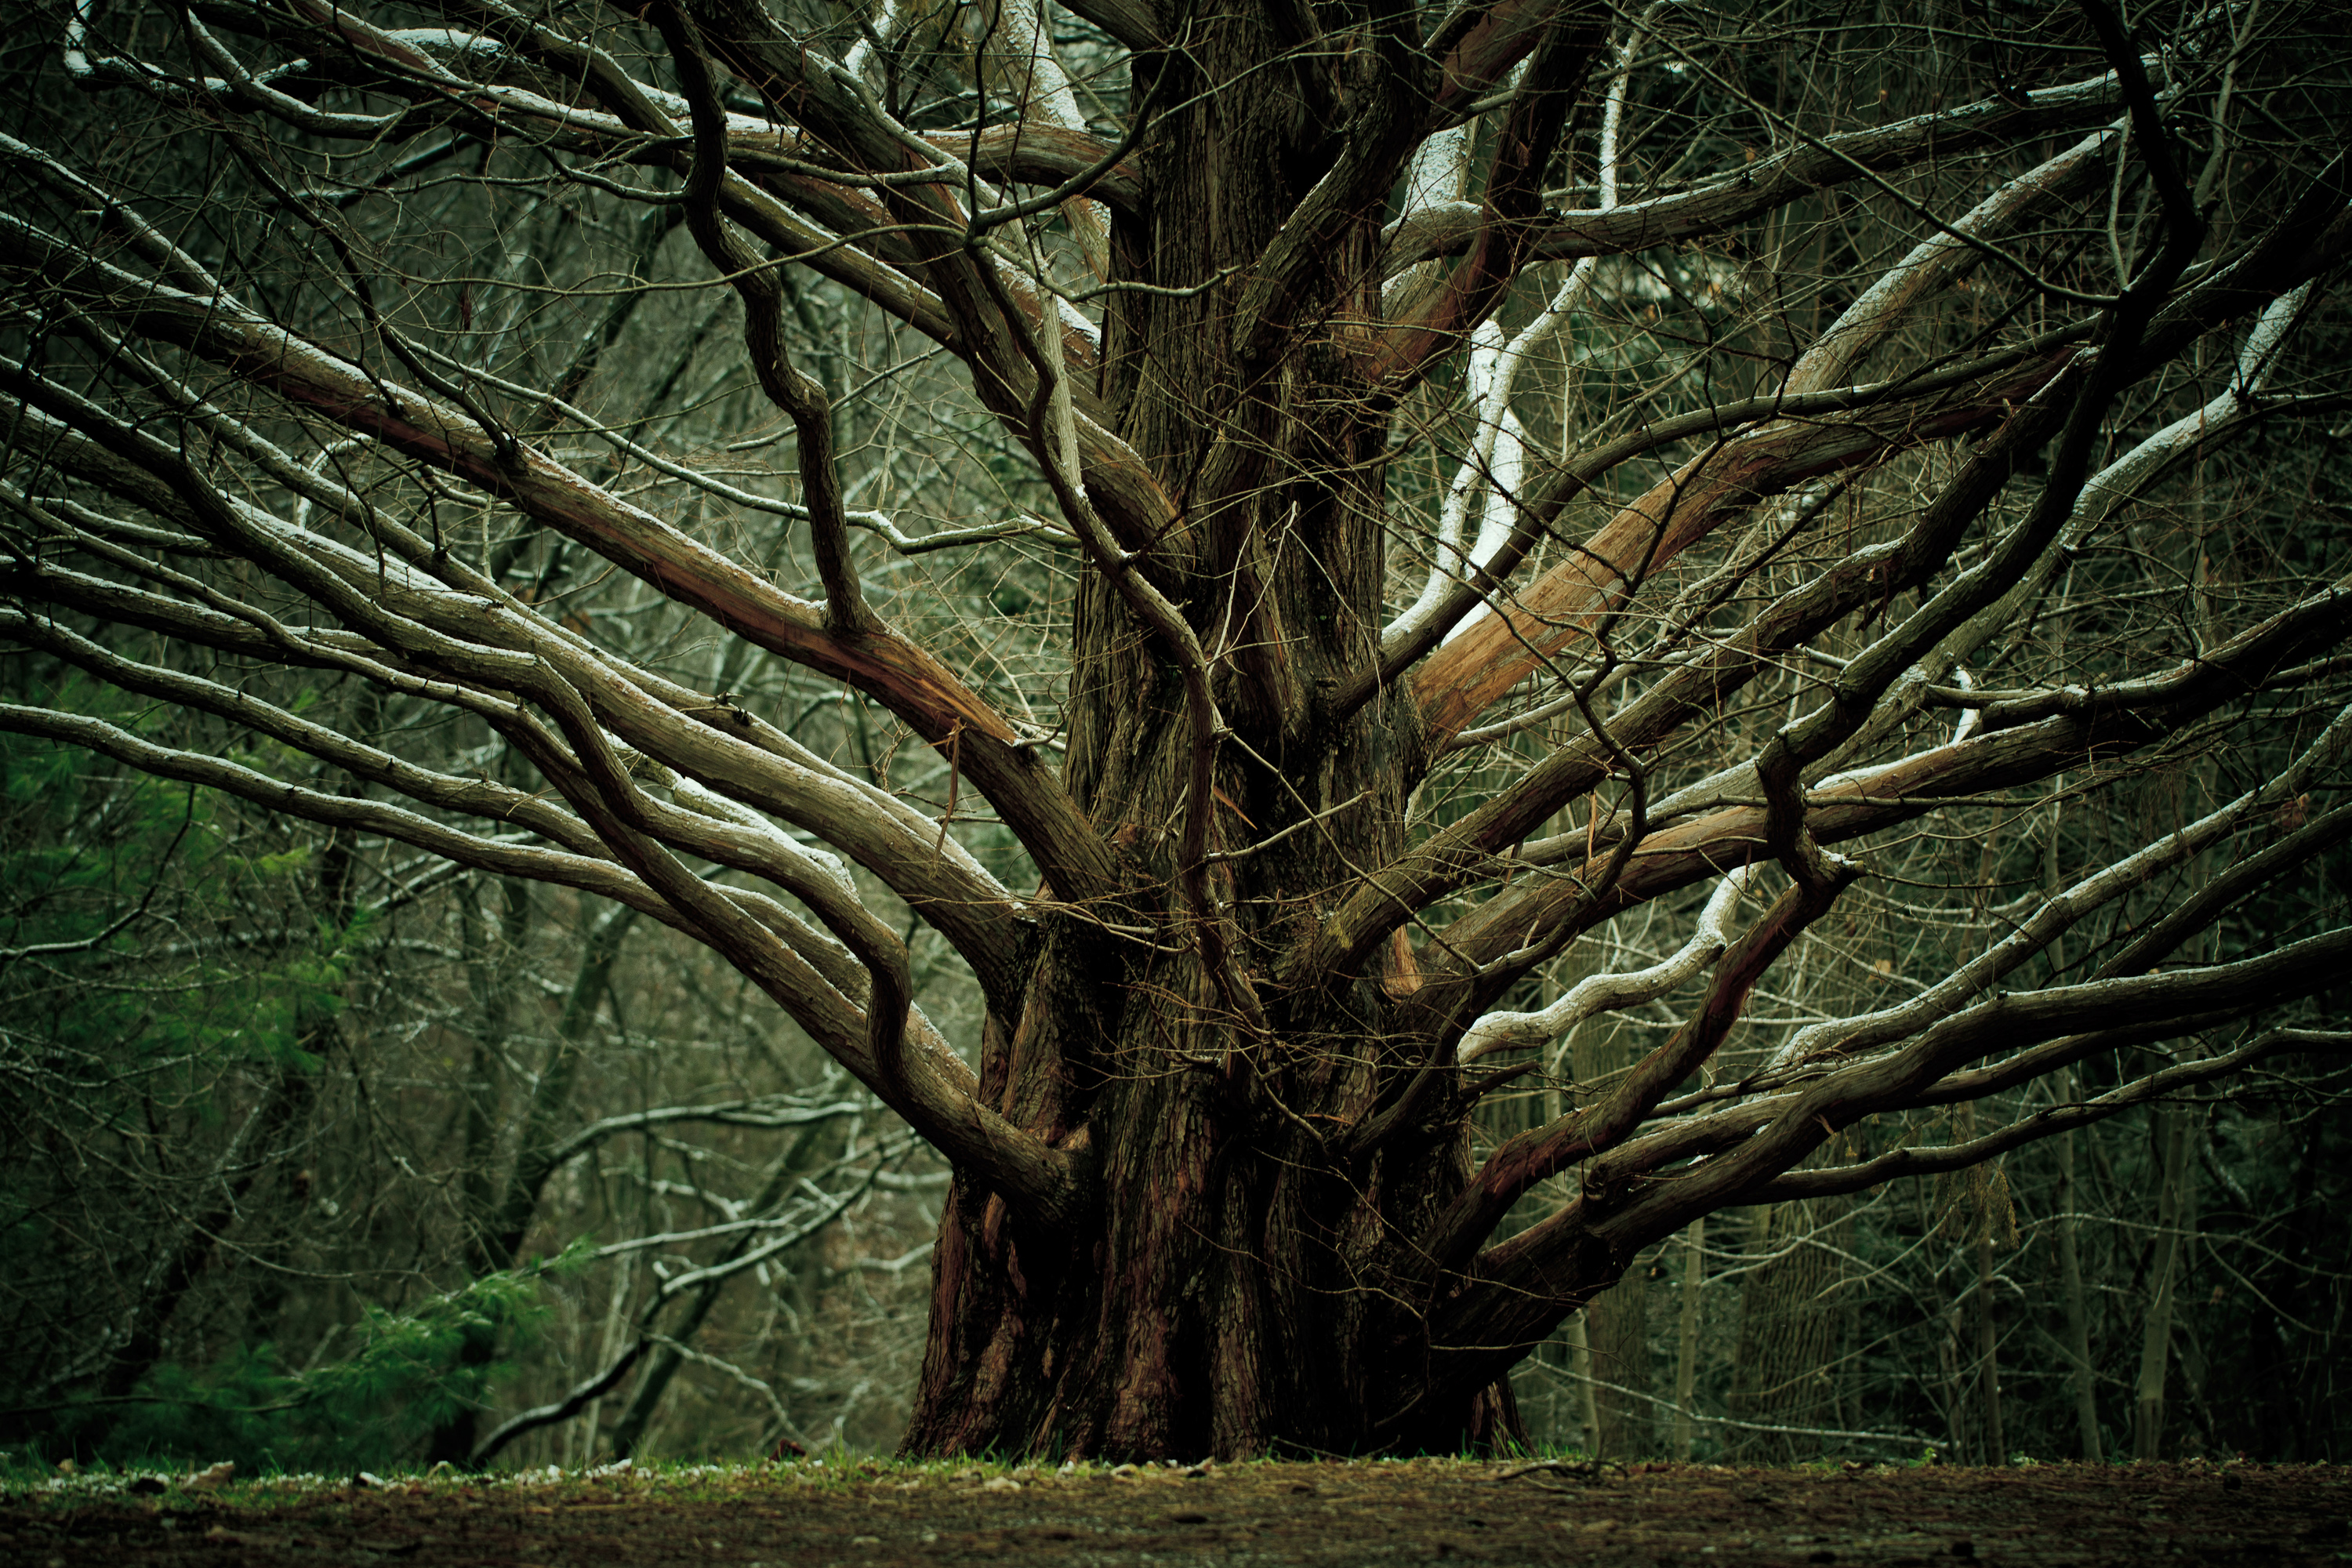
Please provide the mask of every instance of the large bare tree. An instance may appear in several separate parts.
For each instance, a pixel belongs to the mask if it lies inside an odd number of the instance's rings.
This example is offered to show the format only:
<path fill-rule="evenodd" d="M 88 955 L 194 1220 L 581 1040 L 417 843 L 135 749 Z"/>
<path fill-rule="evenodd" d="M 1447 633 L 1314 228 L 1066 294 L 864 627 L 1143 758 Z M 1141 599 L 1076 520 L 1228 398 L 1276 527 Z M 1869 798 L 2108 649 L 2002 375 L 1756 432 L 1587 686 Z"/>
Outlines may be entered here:
<path fill-rule="evenodd" d="M 1507 1370 L 1647 1247 L 1719 1207 L 1822 1196 L 1975 1163 L 2281 1055 L 2341 1048 L 2310 1002 L 2352 963 L 2341 906 L 2247 927 L 2341 840 L 2352 605 L 2326 433 L 2348 395 L 2330 282 L 2352 242 L 2341 15 L 2315 3 L 2008 13 L 1845 7 L 1069 0 L 841 8 L 791 0 L 650 0 L 643 8 L 301 0 L 73 0 L 30 14 L 0 216 L 5 634 L 29 681 L 68 666 L 195 725 L 92 714 L 20 688 L 0 722 L 383 844 L 608 898 L 716 950 L 953 1164 L 908 1447 L 1136 1457 L 1454 1445 L 1512 1432 Z M 908 912 L 970 970 L 983 1021 L 954 1038 L 913 1006 Z M 739 374 L 669 420 L 685 350 L 730 295 Z M 1576 1082 L 1570 1031 L 1610 1012 L 1648 1024 L 1637 1052 Z M 303 696 L 320 679 L 370 686 L 401 722 L 338 729 Z M 2062 867 L 2053 811 L 2128 821 Z"/>

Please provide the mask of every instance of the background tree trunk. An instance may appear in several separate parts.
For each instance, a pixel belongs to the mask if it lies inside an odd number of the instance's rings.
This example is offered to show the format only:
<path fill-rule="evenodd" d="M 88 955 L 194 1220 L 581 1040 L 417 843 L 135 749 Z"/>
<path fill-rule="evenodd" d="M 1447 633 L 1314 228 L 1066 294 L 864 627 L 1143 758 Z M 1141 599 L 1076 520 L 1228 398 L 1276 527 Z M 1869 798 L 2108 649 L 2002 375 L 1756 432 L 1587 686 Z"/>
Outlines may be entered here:
<path fill-rule="evenodd" d="M 478 956 L 469 972 L 483 1034 L 477 1041 L 464 1098 L 465 1142 L 468 1157 L 464 1181 L 469 1273 L 476 1279 L 513 1268 L 537 1213 L 542 1189 L 551 1174 L 560 1123 L 568 1112 L 587 1035 L 593 1027 L 635 911 L 615 904 L 601 913 L 587 935 L 555 1026 L 553 1041 L 520 1117 L 503 1183 L 494 1175 L 497 1143 L 495 1079 L 486 1064 L 496 1047 L 503 1044 L 513 1003 L 503 980 L 483 978 L 488 957 Z M 426 1442 L 426 1462 L 467 1466 L 477 1447 L 480 1412 L 467 1405 L 436 1425 Z M 497 1356 L 504 1324 L 470 1323 L 459 1346 L 457 1365 L 461 1373 L 485 1367 Z M 507 891 L 501 931 L 509 950 L 528 930 L 530 904 L 524 883 L 502 879 Z M 468 918 L 466 929 L 478 931 L 483 922 Z"/>
<path fill-rule="evenodd" d="M 1648 1310 L 1650 1255 L 1639 1256 L 1620 1281 L 1596 1296 L 1586 1312 L 1592 1326 L 1592 1345 L 1601 1455 L 1618 1459 L 1646 1457 L 1654 1449 L 1654 1407 L 1648 1396 L 1651 1384 Z"/>
<path fill-rule="evenodd" d="M 633 1456 L 693 1342 L 732 1277 L 714 1279 L 696 1289 L 682 1312 L 665 1326 L 664 1339 L 643 1367 L 610 1436 L 609 1452 L 614 1461 Z M 807 1173 L 828 1123 L 813 1123 L 802 1131 L 744 1212 L 747 1218 L 766 1217 L 781 1204 L 793 1184 Z M 712 1263 L 727 1263 L 743 1255 L 760 1239 L 757 1232 L 746 1232 L 723 1249 Z M 779 1268 L 797 1268 L 801 1260 L 787 1252 L 773 1266 Z"/>
<path fill-rule="evenodd" d="M 1985 1447 L 1983 1462 L 1991 1466 L 2008 1462 L 2009 1450 L 2002 1414 L 1996 1315 L 1998 1279 L 1990 1225 L 1986 1226 L 1976 1245 L 1978 1280 L 1975 1294 L 1975 1315 L 1979 1331 L 1976 1376 Z"/>
<path fill-rule="evenodd" d="M 2061 1302 L 2064 1342 L 2070 1363 L 2068 1378 L 2084 1461 L 2096 1464 L 2106 1457 L 2098 1418 L 2095 1373 L 2089 1341 L 2088 1312 L 2076 1235 L 2075 1133 L 2058 1139 L 2059 1180 L 2055 1190 L 2059 1216 L 2056 1226 L 2056 1245 L 2061 1268 Z M 2056 1092 L 2063 1099 L 2072 1094 L 2073 1075 L 2063 1075 Z"/>
<path fill-rule="evenodd" d="M 1732 1418 L 1767 1427 L 1820 1428 L 1832 1425 L 1836 1408 L 1831 1369 L 1836 1344 L 1834 1298 L 1843 1269 L 1839 1256 L 1848 1205 L 1843 1200 L 1781 1204 L 1754 1209 L 1749 1252 L 1766 1259 L 1752 1268 L 1743 1286 L 1740 1325 L 1728 1402 Z M 1818 1455 L 1821 1440 L 1800 1432 L 1746 1431 L 1729 1427 L 1727 1445 L 1743 1463 L 1788 1463 Z"/>
<path fill-rule="evenodd" d="M 1590 1351 L 1595 1453 L 1618 1459 L 1648 1455 L 1654 1444 L 1654 1407 L 1648 1397 L 1651 1384 L 1648 1337 L 1649 1257 L 1637 1258 L 1620 1280 L 1594 1296 L 1583 1312 Z M 1634 1051 L 1618 1030 L 1589 1026 L 1579 1031 L 1572 1047 L 1576 1081 L 1593 1096 L 1612 1091 L 1634 1058 Z"/>
<path fill-rule="evenodd" d="M 1704 1284 L 1706 1221 L 1702 1218 L 1694 1221 L 1682 1232 L 1683 1275 L 1679 1296 L 1678 1346 L 1672 1457 L 1686 1461 L 1693 1457 L 1695 1436 L 1694 1418 Z"/>
<path fill-rule="evenodd" d="M 1571 1313 L 1559 1333 L 1569 1352 L 1569 1368 L 1572 1381 L 1571 1409 L 1575 1415 L 1576 1447 L 1589 1457 L 1599 1457 L 1602 1451 L 1602 1432 L 1591 1331 L 1590 1309 Z"/>
<path fill-rule="evenodd" d="M 2189 1157 L 2189 1112 L 2166 1107 L 2154 1113 L 2151 1141 L 2158 1178 L 2147 1278 L 2148 1303 L 2143 1318 L 2140 1352 L 2135 1385 L 2134 1458 L 2148 1461 L 2161 1457 L 2166 1409 L 2166 1391 L 2175 1307 L 2175 1288 L 2189 1226 L 2191 1180 Z"/>

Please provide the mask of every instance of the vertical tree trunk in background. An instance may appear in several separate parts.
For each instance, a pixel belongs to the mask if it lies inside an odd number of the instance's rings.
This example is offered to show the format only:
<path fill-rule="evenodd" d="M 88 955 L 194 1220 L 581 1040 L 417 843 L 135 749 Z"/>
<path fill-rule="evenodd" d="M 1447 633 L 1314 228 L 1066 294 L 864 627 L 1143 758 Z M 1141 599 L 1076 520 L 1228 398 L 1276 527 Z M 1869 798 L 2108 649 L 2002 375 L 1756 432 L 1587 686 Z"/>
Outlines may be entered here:
<path fill-rule="evenodd" d="M 2134 1458 L 2151 1461 L 2161 1456 L 2176 1290 L 2191 1228 L 2190 1110 L 2165 1103 L 2152 1112 L 2152 1153 L 2158 1171 L 2156 1233 L 2149 1271 L 2149 1298 L 2135 1386 Z M 2202 461 L 2191 464 L 2184 569 L 2195 590 L 2191 604 L 2193 634 L 2201 639 L 2210 636 L 2215 622 L 2216 573 L 2205 551 L 2211 522 Z M 2215 792 L 2217 768 L 2207 755 L 2187 771 L 2198 798 L 2191 809 L 2207 808 Z M 2209 929 L 2183 951 L 2189 962 L 2210 962 L 2216 952 L 2218 933 Z M 2210 849 L 2191 861 L 2191 884 L 2200 888 L 2210 881 L 2217 856 Z M 2196 364 L 2202 370 L 2207 347 L 2201 341 L 2196 348 Z"/>
<path fill-rule="evenodd" d="M 574 1363 L 607 1367 L 620 1352 L 630 1327 L 626 1309 L 644 1268 L 633 1263 L 615 1269 L 603 1318 L 592 1337 L 585 1323 L 575 1341 Z M 593 1461 L 602 1432 L 602 1414 L 606 1395 L 601 1394 L 589 1402 L 577 1421 L 566 1424 L 564 1466 L 569 1469 Z"/>
<path fill-rule="evenodd" d="M 1971 1415 L 1958 1428 L 1969 1437 L 1965 1451 L 1986 1466 L 2005 1463 L 2007 1451 L 2000 1408 L 1995 1302 L 1994 1231 L 2008 1214 L 2005 1184 L 1989 1179 L 1982 1166 L 1966 1172 L 1946 1222 L 1964 1226 L 1975 1237 L 1967 1250 L 1974 1265 L 1975 1283 L 1953 1306 L 1955 1322 L 1973 1321 L 1972 1343 L 1965 1352 L 1955 1344 L 1956 1368 L 1964 1364 L 1967 1372 L 1956 1378 L 1955 1389 L 1967 1388 L 1962 1405 Z M 1958 1107 L 1952 1116 L 1952 1137 L 1963 1142 L 1975 1138 L 1979 1130 L 1976 1106 L 1971 1102 Z"/>
<path fill-rule="evenodd" d="M 497 1267 L 510 1267 L 534 1219 L 544 1185 L 553 1173 L 560 1126 L 572 1112 L 572 1101 L 584 1057 L 584 1047 L 607 998 L 623 942 L 638 913 L 624 905 L 605 909 L 590 927 L 582 947 L 580 962 L 555 1025 L 555 1037 L 523 1112 L 508 1175 L 490 1235 L 488 1257 L 507 1260 Z"/>
<path fill-rule="evenodd" d="M 2095 1377 L 2089 1344 L 2088 1305 L 2083 1283 L 2075 1215 L 2080 1203 L 2076 1182 L 2077 1141 L 2089 1133 L 2070 1131 L 2058 1137 L 2055 1241 L 2060 1266 L 2063 1342 L 2070 1360 L 2068 1383 L 2073 1397 L 2082 1456 L 2085 1462 L 2099 1463 L 2105 1458 L 2097 1414 Z M 2044 856 L 2044 887 L 2053 896 L 2063 889 L 2062 840 L 2063 804 L 2053 803 Z M 2053 1099 L 2061 1105 L 2074 1102 L 2077 1080 L 2073 1068 L 2062 1069 L 2053 1080 Z M 2063 938 L 2052 942 L 2046 960 L 2053 980 L 2063 979 L 2065 972 L 2065 944 Z M 2054 641 L 2063 638 L 2063 617 L 2054 622 L 2051 634 Z M 2055 783 L 2063 790 L 2063 774 Z"/>
<path fill-rule="evenodd" d="M 1620 1459 L 1647 1455 L 1654 1444 L 1654 1407 L 1646 1396 L 1652 1392 L 1648 1344 L 1648 1259 L 1637 1258 L 1620 1281 L 1596 1296 L 1584 1311 L 1591 1381 L 1587 1384 L 1593 1405 L 1594 1453 Z M 1573 1051 L 1576 1082 L 1608 1092 L 1636 1057 L 1616 1028 L 1588 1027 L 1580 1031 Z"/>
<path fill-rule="evenodd" d="M 1987 1224 L 1977 1243 L 1978 1284 L 1976 1293 L 1978 1332 L 1977 1378 L 1985 1445 L 1984 1462 L 1993 1465 L 2006 1464 L 2009 1453 L 2002 1418 L 1996 1316 L 1997 1275 L 1990 1224 Z"/>
<path fill-rule="evenodd" d="M 1562 1333 L 1570 1352 L 1570 1365 L 1573 1383 L 1572 1408 L 1576 1414 L 1577 1446 L 1587 1457 L 1601 1457 L 1601 1424 L 1594 1381 L 1595 1374 L 1588 1311 L 1580 1310 L 1570 1316 Z"/>
<path fill-rule="evenodd" d="M 1969 1396 L 1962 1369 L 1960 1348 L 1961 1310 L 1956 1303 L 1941 1315 L 1942 1331 L 1937 1338 L 1937 1346 L 1947 1430 L 1946 1449 L 1954 1458 L 1966 1463 L 1970 1452 L 1968 1420 Z"/>
<path fill-rule="evenodd" d="M 1655 1446 L 1654 1406 L 1646 1396 L 1651 1386 L 1647 1307 L 1649 1257 L 1637 1258 L 1619 1283 L 1597 1296 L 1588 1310 L 1594 1381 L 1593 1386 L 1601 1455 L 1619 1459 L 1647 1456 Z"/>
<path fill-rule="evenodd" d="M 614 905 L 600 913 L 582 946 L 580 963 L 555 1026 L 555 1038 L 524 1110 L 502 1190 L 483 1173 L 467 1173 L 469 1235 L 468 1263 L 475 1278 L 512 1268 L 536 1214 L 543 1185 L 554 1170 L 551 1152 L 557 1142 L 557 1125 L 569 1108 L 584 1040 L 598 1016 L 624 937 L 636 916 L 627 906 Z M 435 1427 L 427 1444 L 427 1463 L 468 1464 L 476 1444 L 478 1413 L 465 1407 Z M 495 1357 L 500 1325 L 472 1325 L 459 1349 L 459 1367 L 485 1366 Z M 522 883 L 510 882 L 505 919 L 508 936 L 519 942 L 530 909 Z M 467 1145 L 488 1147 L 490 1133 L 473 1131 L 479 1105 L 469 1093 L 467 1110 Z M 503 1031 L 507 1003 L 503 1000 L 488 1015 Z"/>
<path fill-rule="evenodd" d="M 2149 1304 L 2145 1316 L 2135 1392 L 2134 1458 L 2150 1460 L 2160 1458 L 2176 1280 L 2185 1237 L 2188 1205 L 2188 1112 L 2167 1106 L 2155 1111 L 2153 1141 L 2159 1169 L 2153 1249 L 2148 1272 Z"/>
<path fill-rule="evenodd" d="M 2078 1199 L 2075 1184 L 2076 1140 L 2084 1134 L 2070 1132 L 2058 1139 L 2059 1177 L 2057 1188 L 2058 1218 L 2055 1241 L 2060 1263 L 2064 1340 L 2071 1364 L 2069 1380 L 2084 1460 L 2096 1464 L 2105 1458 L 2097 1413 L 2094 1368 L 2088 1338 L 2088 1310 L 2082 1273 L 2074 1215 Z M 2070 1069 L 2059 1078 L 2056 1092 L 2062 1103 L 2072 1100 L 2074 1080 Z"/>
<path fill-rule="evenodd" d="M 273 1071 L 259 1099 L 215 1163 L 203 1195 L 207 1206 L 185 1219 L 152 1263 L 128 1325 L 100 1377 L 98 1391 L 102 1398 L 119 1400 L 128 1396 L 164 1356 L 166 1331 L 197 1278 L 211 1265 L 221 1237 L 237 1222 L 247 1199 L 265 1173 L 296 1166 L 299 1131 L 316 1099 L 316 1065 L 335 1045 L 334 1012 L 305 1004 L 296 1009 L 294 1043 L 299 1054 Z M 319 854 L 316 892 L 320 919 L 340 939 L 353 920 L 353 866 L 349 835 L 330 832 Z M 78 1434 L 77 1447 L 93 1451 L 114 1424 L 109 1413 Z M 358 704 L 362 723 L 373 724 L 379 710 L 378 699 L 371 692 Z"/>
<path fill-rule="evenodd" d="M 1706 1224 L 1704 1217 L 1693 1221 L 1683 1232 L 1684 1268 L 1680 1297 L 1680 1312 L 1672 1456 L 1685 1462 L 1693 1457 L 1694 1435 L 1693 1406 L 1700 1335 Z"/>
<path fill-rule="evenodd" d="M 483 889 L 477 881 L 462 887 L 456 901 L 467 955 L 467 974 L 472 1010 L 471 1048 L 461 1090 L 459 1191 L 465 1236 L 465 1259 L 469 1277 L 477 1279 L 510 1265 L 494 1239 L 499 1180 L 496 1173 L 502 1096 L 499 1066 L 508 1046 L 515 1006 L 509 975 L 529 931 L 532 904 L 529 884 L 519 879 L 499 879 L 502 906 L 495 921 L 479 907 Z M 475 1445 L 479 1414 L 471 1405 L 461 1405 L 432 1432 L 427 1444 L 427 1463 L 465 1464 Z M 461 1373 L 479 1371 L 494 1359 L 503 1325 L 477 1319 L 467 1321 L 456 1363 Z"/>
<path fill-rule="evenodd" d="M 664 1342 L 644 1367 L 610 1438 L 610 1458 L 616 1460 L 632 1457 L 695 1338 L 733 1276 L 708 1280 L 693 1293 L 683 1314 L 668 1327 Z M 772 1211 L 813 1164 L 812 1152 L 831 1124 L 818 1121 L 804 1128 L 780 1160 L 766 1184 L 743 1212 L 746 1218 L 763 1217 Z M 710 1263 L 715 1266 L 734 1260 L 764 1239 L 756 1230 L 738 1236 Z M 777 1268 L 793 1268 L 798 1247 L 780 1256 Z"/>
<path fill-rule="evenodd" d="M 493 1260 L 499 1182 L 497 1172 L 501 1102 L 499 1063 L 507 1049 L 515 1012 L 512 976 L 530 924 L 533 904 L 528 882 L 519 879 L 498 879 L 501 907 L 495 921 L 479 907 L 483 889 L 471 882 L 460 889 L 457 901 L 468 955 L 467 973 L 473 1012 L 472 1049 L 463 1091 L 460 1184 L 467 1236 L 467 1268 L 476 1278 L 506 1266 Z"/>
<path fill-rule="evenodd" d="M 1729 1400 L 1732 1418 L 1766 1426 L 1814 1427 L 1829 1425 L 1834 1407 L 1829 1366 L 1834 1349 L 1836 1315 L 1826 1309 L 1843 1271 L 1835 1246 L 1842 1239 L 1848 1205 L 1842 1198 L 1786 1203 L 1756 1210 L 1750 1250 L 1769 1257 L 1747 1276 Z M 1820 1442 L 1791 1433 L 1733 1430 L 1727 1441 L 1742 1463 L 1786 1463 L 1814 1456 Z"/>

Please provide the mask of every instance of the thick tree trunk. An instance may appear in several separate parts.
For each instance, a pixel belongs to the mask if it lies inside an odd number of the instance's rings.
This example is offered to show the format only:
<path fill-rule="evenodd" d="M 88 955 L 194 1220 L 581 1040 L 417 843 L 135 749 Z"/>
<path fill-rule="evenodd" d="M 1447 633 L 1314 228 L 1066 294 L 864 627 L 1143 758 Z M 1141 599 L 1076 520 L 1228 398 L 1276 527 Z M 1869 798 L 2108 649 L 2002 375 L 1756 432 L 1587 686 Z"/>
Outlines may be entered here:
<path fill-rule="evenodd" d="M 1123 857 L 1124 895 L 1048 926 L 1018 1018 L 992 1018 L 982 1041 L 982 1097 L 1012 1121 L 1091 1159 L 1099 1204 L 1080 1226 L 1034 1226 L 967 1173 L 955 1182 L 936 1247 L 930 1341 L 905 1444 L 912 1452 L 1030 1451 L 1131 1457 L 1457 1447 L 1512 1438 L 1517 1422 L 1507 1383 L 1451 1373 L 1427 1324 L 1442 1294 L 1397 1238 L 1422 1235 L 1469 1176 L 1467 1131 L 1458 1116 L 1351 1161 L 1325 1140 L 1365 1117 L 1401 1058 L 1387 1037 L 1411 983 L 1369 976 L 1299 994 L 1275 984 L 1276 957 L 1317 931 L 1347 889 L 1402 849 L 1402 752 L 1420 731 L 1407 694 L 1387 691 L 1335 722 L 1324 697 L 1372 657 L 1382 620 L 1384 408 L 1357 361 L 1378 307 L 1377 197 L 1277 310 L 1291 318 L 1279 357 L 1253 362 L 1234 331 L 1245 279 L 1197 287 L 1260 258 L 1339 149 L 1311 100 L 1323 59 L 1286 60 L 1268 13 L 1230 13 L 1197 25 L 1184 52 L 1139 59 L 1136 81 L 1171 107 L 1143 156 L 1153 216 L 1113 234 L 1117 272 L 1171 290 L 1111 297 L 1100 405 L 1184 510 L 1183 527 L 1150 551 L 1145 569 L 1207 650 L 1230 741 L 1199 734 L 1171 650 L 1098 572 L 1078 588 L 1065 783 Z M 1183 892 L 1181 826 L 1195 809 L 1213 812 L 1210 848 L 1230 854 L 1296 828 L 1262 849 L 1202 868 L 1213 910 Z M 1194 801 L 1190 778 L 1200 746 L 1217 746 L 1213 800 Z M 1360 118 L 1358 152 L 1385 132 Z"/>
<path fill-rule="evenodd" d="M 1420 1229 L 1463 1176 L 1460 1143 L 1380 1156 L 1360 1175 L 1337 1166 L 1308 1135 L 1264 1108 L 1264 1097 L 1283 1096 L 1325 1117 L 1336 1086 L 1306 1074 L 1262 1085 L 1243 1060 L 1227 1068 L 1193 1011 L 1132 998 L 1104 1031 L 1138 1068 L 1090 1084 L 1073 1061 L 1055 1080 L 1093 1090 L 1108 1200 L 1089 1227 L 1057 1231 L 1024 1226 L 999 1197 L 959 1176 L 935 1251 L 931 1336 L 906 1446 L 916 1452 L 1038 1451 L 1110 1456 L 1239 1456 L 1277 1447 L 1348 1453 L 1369 1446 L 1445 1449 L 1515 1438 L 1517 1420 L 1505 1384 L 1459 1391 L 1438 1405 L 1415 1404 L 1431 1380 L 1433 1354 L 1420 1305 L 1381 1287 L 1395 1278 L 1390 1237 Z M 1137 1038 L 1146 1028 L 1199 1041 L 1187 1062 Z M 1024 1034 L 992 1059 L 987 1087 L 1003 1092 L 1003 1061 L 1030 1047 Z M 1152 1136 L 1115 1131 L 1148 1122 Z"/>

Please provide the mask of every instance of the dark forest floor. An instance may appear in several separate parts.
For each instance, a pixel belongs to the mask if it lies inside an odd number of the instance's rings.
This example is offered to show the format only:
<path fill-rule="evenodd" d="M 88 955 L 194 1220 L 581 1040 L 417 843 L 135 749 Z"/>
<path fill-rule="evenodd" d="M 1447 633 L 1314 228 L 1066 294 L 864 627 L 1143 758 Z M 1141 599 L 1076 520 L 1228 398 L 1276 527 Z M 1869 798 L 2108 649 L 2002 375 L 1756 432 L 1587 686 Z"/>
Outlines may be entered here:
<path fill-rule="evenodd" d="M 2352 1563 L 2352 1467 L 2190 1466 L 1767 1469 L 1658 1465 L 1590 1473 L 1504 1463 L 1426 1461 L 1262 1465 L 1112 1472 L 835 1464 L 363 1485 L 270 1480 L 214 1488 L 89 1478 L 12 1490 L 0 1504 L 0 1564 L 53 1565 L 363 1563 L 517 1565 L 723 1563 L 944 1568 L 974 1563 L 1102 1564 L 1483 1563 L 1655 1565 L 1809 1564 L 2038 1565 L 2147 1563 L 2307 1564 Z"/>

